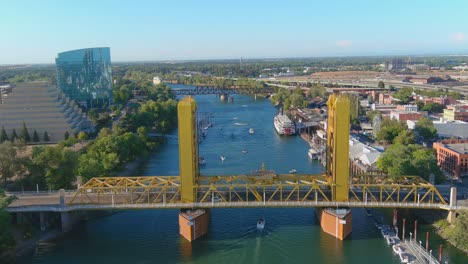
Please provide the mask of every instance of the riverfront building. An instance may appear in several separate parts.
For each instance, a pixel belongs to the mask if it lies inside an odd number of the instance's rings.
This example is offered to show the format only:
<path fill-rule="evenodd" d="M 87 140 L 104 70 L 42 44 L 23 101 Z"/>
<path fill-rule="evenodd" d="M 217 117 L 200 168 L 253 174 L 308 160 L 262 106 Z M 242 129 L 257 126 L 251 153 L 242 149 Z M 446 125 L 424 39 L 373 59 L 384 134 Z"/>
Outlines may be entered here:
<path fill-rule="evenodd" d="M 444 171 L 454 177 L 459 178 L 468 175 L 468 140 L 444 140 L 444 141 L 433 144 L 433 148 L 437 151 L 437 158 L 439 167 Z"/>
<path fill-rule="evenodd" d="M 57 54 L 56 63 L 57 86 L 69 99 L 84 107 L 89 108 L 101 107 L 105 104 L 111 104 L 113 100 L 112 75 L 110 53 L 110 48 L 105 47 L 103 48 L 91 48 L 68 51 Z"/>

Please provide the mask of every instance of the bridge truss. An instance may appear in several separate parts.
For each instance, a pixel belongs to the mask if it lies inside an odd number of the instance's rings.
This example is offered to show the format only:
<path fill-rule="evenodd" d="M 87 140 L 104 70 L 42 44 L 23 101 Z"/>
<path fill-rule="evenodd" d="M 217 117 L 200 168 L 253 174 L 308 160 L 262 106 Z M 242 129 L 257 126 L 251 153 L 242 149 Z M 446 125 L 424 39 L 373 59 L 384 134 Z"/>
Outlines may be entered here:
<path fill-rule="evenodd" d="M 179 96 L 188 95 L 212 95 L 235 94 L 270 94 L 276 91 L 272 88 L 267 86 L 267 87 L 258 88 L 250 87 L 239 86 L 235 87 L 221 87 L 201 86 L 197 86 L 193 89 L 171 89 L 172 93 Z"/>
<path fill-rule="evenodd" d="M 332 186 L 325 175 L 268 174 L 260 176 L 252 175 L 220 176 L 199 176 L 199 182 L 194 186 L 196 197 L 194 203 L 219 203 L 226 207 L 241 207 L 244 203 L 252 202 L 267 207 L 275 207 L 279 205 L 298 206 L 312 205 L 319 202 L 332 202 Z M 119 205 L 124 207 L 128 205 L 140 205 L 183 204 L 180 193 L 180 176 L 150 176 L 146 177 L 106 177 L 94 178 L 79 188 L 68 205 Z M 434 186 L 416 176 L 403 176 L 391 178 L 383 176 L 369 175 L 354 176 L 350 182 L 349 199 L 354 205 L 363 207 L 367 204 L 382 205 L 399 203 L 407 207 L 421 207 L 418 205 L 446 205 L 447 203 Z"/>

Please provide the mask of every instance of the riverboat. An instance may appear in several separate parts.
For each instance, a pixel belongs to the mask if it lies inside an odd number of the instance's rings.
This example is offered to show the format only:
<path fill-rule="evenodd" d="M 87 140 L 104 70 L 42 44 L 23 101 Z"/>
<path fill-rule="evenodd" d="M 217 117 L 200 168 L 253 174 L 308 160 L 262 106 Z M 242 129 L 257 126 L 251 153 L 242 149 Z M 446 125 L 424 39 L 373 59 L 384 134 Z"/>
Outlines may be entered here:
<path fill-rule="evenodd" d="M 278 134 L 283 135 L 294 135 L 295 133 L 295 126 L 293 122 L 285 115 L 281 113 L 274 117 L 274 126 Z"/>

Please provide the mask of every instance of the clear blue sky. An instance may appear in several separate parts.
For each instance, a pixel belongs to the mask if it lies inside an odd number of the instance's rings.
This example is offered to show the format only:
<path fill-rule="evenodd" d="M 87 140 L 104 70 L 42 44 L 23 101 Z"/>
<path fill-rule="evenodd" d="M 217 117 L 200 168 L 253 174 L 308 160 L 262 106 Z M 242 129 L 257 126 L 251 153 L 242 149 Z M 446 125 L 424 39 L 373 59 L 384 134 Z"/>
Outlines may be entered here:
<path fill-rule="evenodd" d="M 382 55 L 429 54 L 468 54 L 468 0 L 435 1 L 431 0 L 333 0 L 275 1 L 235 0 L 231 1 L 175 0 L 146 1 L 142 0 L 76 0 L 1 0 L 0 5 L 0 64 L 33 63 L 53 63 L 58 52 L 74 49 L 99 46 L 110 46 L 112 61 L 125 61 L 191 59 L 287 57 Z"/>

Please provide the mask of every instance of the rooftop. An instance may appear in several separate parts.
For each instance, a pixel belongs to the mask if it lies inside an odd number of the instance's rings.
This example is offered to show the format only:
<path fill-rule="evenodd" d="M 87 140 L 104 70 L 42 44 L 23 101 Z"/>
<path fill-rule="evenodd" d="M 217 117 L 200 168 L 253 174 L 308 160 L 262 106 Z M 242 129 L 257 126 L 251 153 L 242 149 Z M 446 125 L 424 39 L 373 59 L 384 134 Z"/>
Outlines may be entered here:
<path fill-rule="evenodd" d="M 453 144 L 449 144 L 443 145 L 449 149 L 461 154 L 468 154 L 468 143 L 457 143 Z"/>

